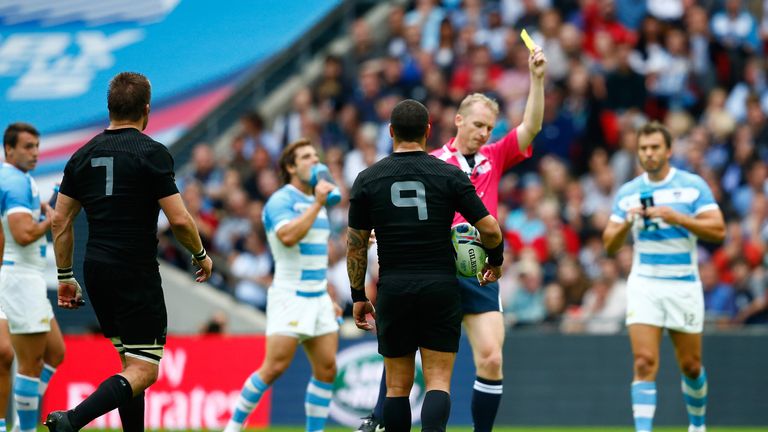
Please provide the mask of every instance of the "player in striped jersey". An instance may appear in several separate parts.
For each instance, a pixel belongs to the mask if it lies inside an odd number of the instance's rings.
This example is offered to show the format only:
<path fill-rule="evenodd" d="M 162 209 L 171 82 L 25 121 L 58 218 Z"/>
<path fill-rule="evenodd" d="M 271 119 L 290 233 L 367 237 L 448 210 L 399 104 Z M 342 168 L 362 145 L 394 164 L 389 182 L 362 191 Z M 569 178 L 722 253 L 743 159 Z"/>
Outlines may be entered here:
<path fill-rule="evenodd" d="M 696 244 L 697 238 L 713 242 L 724 241 L 725 228 L 723 216 L 709 188 L 700 176 L 670 167 L 671 135 L 662 124 L 654 122 L 646 125 L 638 131 L 638 158 L 645 173 L 623 185 L 615 197 L 611 219 L 603 234 L 603 240 L 609 255 L 619 251 L 630 231 L 634 241 L 634 259 L 627 286 L 627 323 L 634 359 L 634 375 L 631 392 L 636 431 L 651 432 L 656 403 L 655 379 L 658 371 L 659 350 L 663 329 L 667 329 L 676 351 L 676 355 L 682 375 L 682 387 L 689 417 L 689 432 L 704 432 L 707 397 L 707 377 L 701 361 L 701 350 L 704 309 L 703 293 L 698 271 Z"/>
<path fill-rule="evenodd" d="M 310 184 L 312 167 L 319 162 L 317 152 L 308 139 L 301 139 L 287 146 L 280 157 L 281 174 L 285 185 L 269 198 L 263 212 L 264 225 L 275 263 L 274 281 L 268 292 L 267 313 L 267 335 L 266 356 L 262 366 L 247 379 L 225 430 L 231 432 L 240 430 L 249 413 L 255 408 L 263 394 L 289 366 L 300 343 L 304 346 L 313 369 L 305 398 L 306 428 L 307 432 L 323 430 L 328 415 L 336 369 L 335 357 L 338 346 L 338 319 L 342 309 L 333 301 L 328 293 L 326 275 L 328 256 L 329 223 L 325 205 L 328 194 L 336 186 L 321 179 L 314 188 Z"/>
<path fill-rule="evenodd" d="M 52 210 L 46 202 L 41 205 L 40 196 L 36 183 L 29 173 L 36 167 L 40 143 L 39 132 L 32 125 L 20 122 L 11 124 L 6 128 L 3 138 L 6 161 L 0 168 L 0 208 L 5 231 L 5 247 L 0 275 L 0 306 L 7 317 L 11 341 L 18 359 L 18 370 L 14 376 L 13 395 L 17 408 L 20 430 L 24 432 L 35 430 L 38 422 L 40 398 L 57 366 L 63 361 L 65 348 L 60 329 L 47 296 L 46 282 L 44 278 L 46 249 L 46 233 L 50 229 Z"/>

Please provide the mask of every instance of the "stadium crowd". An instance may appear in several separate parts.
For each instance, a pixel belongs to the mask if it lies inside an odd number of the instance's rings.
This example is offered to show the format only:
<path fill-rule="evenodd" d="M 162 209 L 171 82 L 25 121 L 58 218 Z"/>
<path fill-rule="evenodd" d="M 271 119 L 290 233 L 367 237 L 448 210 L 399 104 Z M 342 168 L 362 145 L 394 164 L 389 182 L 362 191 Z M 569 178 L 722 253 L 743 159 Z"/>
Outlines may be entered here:
<path fill-rule="evenodd" d="M 387 21 L 387 37 L 380 41 L 362 18 L 351 26 L 352 51 L 339 57 L 327 56 L 319 80 L 295 93 L 290 110 L 267 122 L 257 111 L 242 114 L 240 135 L 221 149 L 200 142 L 177 178 L 186 205 L 195 218 L 207 250 L 217 258 L 219 272 L 211 281 L 243 302 L 264 310 L 273 267 L 261 218 L 264 202 L 281 185 L 276 165 L 282 147 L 303 136 L 315 143 L 346 198 L 329 212 L 332 229 L 328 278 L 339 302 L 351 311 L 345 256 L 348 191 L 358 173 L 392 151 L 387 122 L 394 104 L 406 97 L 422 101 L 430 110 L 433 131 L 428 144 L 431 151 L 454 137 L 456 106 L 467 93 L 482 92 L 498 100 L 503 111 L 492 134 L 498 139 L 521 121 L 529 88 L 528 53 L 518 34 L 525 27 L 549 58 L 544 126 L 534 141 L 532 158 L 509 171 L 501 180 L 498 217 L 508 245 L 501 291 L 508 324 L 518 326 L 538 325 L 569 332 L 613 333 L 622 330 L 625 310 L 625 281 L 633 261 L 630 244 L 612 258 L 604 253 L 601 236 L 610 215 L 613 196 L 620 185 L 637 175 L 635 128 L 650 119 L 660 120 L 674 133 L 673 164 L 704 177 L 726 216 L 728 234 L 724 245 L 700 244 L 698 255 L 709 326 L 721 328 L 768 322 L 768 298 L 765 250 L 768 242 L 768 87 L 764 57 L 768 49 L 768 1 L 716 0 L 417 0 L 409 9 L 393 5 Z M 169 235 L 161 235 L 161 257 L 183 267 L 190 263 Z"/>

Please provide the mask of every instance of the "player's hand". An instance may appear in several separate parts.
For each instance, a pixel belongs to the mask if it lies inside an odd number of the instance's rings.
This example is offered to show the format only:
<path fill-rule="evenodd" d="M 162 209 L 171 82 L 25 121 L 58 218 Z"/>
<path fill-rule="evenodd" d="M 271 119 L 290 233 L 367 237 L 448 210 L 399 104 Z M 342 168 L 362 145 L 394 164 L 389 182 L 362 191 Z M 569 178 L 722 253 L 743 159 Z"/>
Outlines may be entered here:
<path fill-rule="evenodd" d="M 478 274 L 478 279 L 481 286 L 487 285 L 489 283 L 495 282 L 499 280 L 501 276 L 502 272 L 501 266 L 492 266 L 486 262 L 486 263 L 481 274 Z"/>
<path fill-rule="evenodd" d="M 192 262 L 198 269 L 195 274 L 196 278 L 195 281 L 200 283 L 207 281 L 211 277 L 212 269 L 212 261 L 210 256 L 206 255 L 205 259 L 198 261 L 193 258 Z"/>
<path fill-rule="evenodd" d="M 338 303 L 334 301 L 333 303 L 334 313 L 335 316 L 337 321 L 340 325 L 343 321 L 342 317 L 343 313 L 343 309 L 341 307 Z"/>
<path fill-rule="evenodd" d="M 658 218 L 663 220 L 666 223 L 672 225 L 680 225 L 680 220 L 681 214 L 674 210 L 670 207 L 664 206 L 653 206 L 645 209 L 644 212 L 644 216 L 650 219 L 654 219 Z"/>
<path fill-rule="evenodd" d="M 328 181 L 320 179 L 314 189 L 314 194 L 316 202 L 324 206 L 326 203 L 328 195 L 336 186 Z"/>
<path fill-rule="evenodd" d="M 45 216 L 45 220 L 50 221 L 52 221 L 54 216 L 54 209 L 46 202 L 41 202 L 41 211 L 44 215 Z"/>
<path fill-rule="evenodd" d="M 546 67 L 547 61 L 546 57 L 541 47 L 537 46 L 531 53 L 529 56 L 529 69 L 531 74 L 533 78 L 539 79 L 543 79 L 545 75 L 546 71 Z"/>
<path fill-rule="evenodd" d="M 355 302 L 353 305 L 353 316 L 356 326 L 360 329 L 368 331 L 372 331 L 375 329 L 375 325 L 367 320 L 367 315 L 370 314 L 375 320 L 376 316 L 375 309 L 369 300 L 364 302 Z"/>
<path fill-rule="evenodd" d="M 625 220 L 629 225 L 633 225 L 636 221 L 644 216 L 644 212 L 642 207 L 634 207 L 627 210 L 627 214 L 626 215 Z"/>
<path fill-rule="evenodd" d="M 85 304 L 82 294 L 82 290 L 79 284 L 75 278 L 69 278 L 69 279 L 58 280 L 58 306 L 65 309 L 77 309 Z"/>

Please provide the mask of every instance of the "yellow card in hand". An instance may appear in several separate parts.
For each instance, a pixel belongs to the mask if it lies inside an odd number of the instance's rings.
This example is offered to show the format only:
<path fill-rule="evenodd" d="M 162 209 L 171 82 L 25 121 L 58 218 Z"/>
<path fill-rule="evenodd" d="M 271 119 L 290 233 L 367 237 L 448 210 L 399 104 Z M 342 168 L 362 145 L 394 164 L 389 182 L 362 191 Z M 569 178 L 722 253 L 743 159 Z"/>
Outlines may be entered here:
<path fill-rule="evenodd" d="M 523 29 L 520 35 L 522 39 L 529 51 L 533 52 L 536 47 L 535 43 L 525 29 Z"/>

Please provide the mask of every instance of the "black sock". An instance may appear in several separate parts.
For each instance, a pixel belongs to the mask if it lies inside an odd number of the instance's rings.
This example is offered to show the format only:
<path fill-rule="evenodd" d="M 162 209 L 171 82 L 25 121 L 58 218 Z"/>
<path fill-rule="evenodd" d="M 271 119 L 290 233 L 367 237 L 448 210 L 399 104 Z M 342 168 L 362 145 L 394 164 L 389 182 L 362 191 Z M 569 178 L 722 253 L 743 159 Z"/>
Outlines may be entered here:
<path fill-rule="evenodd" d="M 426 393 L 422 407 L 421 417 L 422 425 L 422 431 L 426 431 L 445 432 L 450 414 L 451 402 L 449 393 L 441 390 L 431 390 Z"/>
<path fill-rule="evenodd" d="M 374 417 L 380 421 L 383 419 L 383 408 L 387 390 L 386 385 L 386 371 L 387 370 L 383 369 L 377 401 L 373 413 Z"/>
<path fill-rule="evenodd" d="M 501 400 L 503 387 L 502 380 L 489 380 L 478 376 L 475 381 L 471 405 L 471 409 L 474 427 L 474 432 L 488 432 L 492 431 L 499 405 Z"/>
<path fill-rule="evenodd" d="M 145 392 L 141 393 L 118 407 L 120 417 L 123 431 L 126 432 L 144 432 L 144 419 L 145 397 Z"/>
<path fill-rule="evenodd" d="M 411 423 L 411 411 L 409 398 L 405 396 L 403 397 L 386 397 L 383 406 L 383 418 L 385 430 L 388 432 L 406 432 L 410 431 Z"/>
<path fill-rule="evenodd" d="M 77 406 L 68 412 L 70 422 L 75 430 L 79 430 L 98 417 L 128 402 L 133 396 L 130 384 L 126 378 L 120 375 L 114 375 L 103 381 L 96 390 Z"/>

